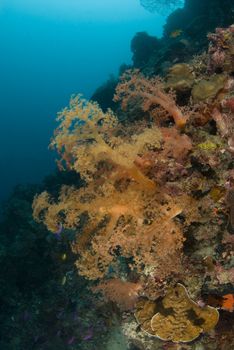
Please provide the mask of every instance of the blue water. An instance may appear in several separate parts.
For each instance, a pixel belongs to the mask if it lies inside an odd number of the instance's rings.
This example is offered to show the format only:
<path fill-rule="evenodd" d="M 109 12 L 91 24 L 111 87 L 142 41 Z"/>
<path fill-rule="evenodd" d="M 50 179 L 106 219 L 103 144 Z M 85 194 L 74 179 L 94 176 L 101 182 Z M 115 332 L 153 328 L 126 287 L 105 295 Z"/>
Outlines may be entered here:
<path fill-rule="evenodd" d="M 108 78 L 110 74 L 117 74 L 119 66 L 123 63 L 131 63 L 130 41 L 137 31 L 146 31 L 150 34 L 160 36 L 165 18 L 156 14 L 150 14 L 140 5 L 138 0 L 118 0 L 106 1 L 88 0 L 84 1 L 64 0 L 50 1 L 40 0 L 2 0 L 0 6 L 0 102 L 1 106 L 0 151 L 0 181 L 1 185 L 0 200 L 5 199 L 14 186 L 19 183 L 37 182 L 54 169 L 54 160 L 52 155 L 48 150 L 48 146 L 55 124 L 56 113 L 68 103 L 70 95 L 74 93 L 83 93 L 86 97 L 90 97 L 94 90 Z"/>

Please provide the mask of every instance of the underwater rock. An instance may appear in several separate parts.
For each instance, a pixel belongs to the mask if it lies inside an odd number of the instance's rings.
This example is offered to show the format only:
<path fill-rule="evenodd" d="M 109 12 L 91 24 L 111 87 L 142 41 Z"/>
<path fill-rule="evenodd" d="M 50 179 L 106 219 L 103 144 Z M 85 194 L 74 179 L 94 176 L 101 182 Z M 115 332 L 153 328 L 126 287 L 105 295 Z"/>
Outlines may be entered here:
<path fill-rule="evenodd" d="M 98 102 L 98 103 L 101 107 L 103 111 L 107 111 L 109 107 L 113 110 L 117 109 L 116 108 L 116 104 L 113 102 L 113 98 L 114 94 L 117 84 L 117 80 L 112 74 L 107 81 L 103 83 L 100 87 L 97 88 L 91 97 L 91 100 L 94 101 Z"/>
<path fill-rule="evenodd" d="M 183 9 L 178 9 L 173 12 L 168 16 L 166 24 L 164 28 L 164 35 L 165 37 L 169 36 L 172 31 L 179 29 L 183 31 L 186 36 L 189 40 L 193 40 L 193 49 L 201 52 L 204 48 L 206 44 L 206 36 L 208 32 L 214 31 L 216 27 L 221 26 L 226 26 L 231 25 L 234 21 L 234 17 L 232 9 L 234 5 L 232 0 L 208 0 L 204 1 L 192 0 L 185 0 Z"/>
<path fill-rule="evenodd" d="M 159 49 L 162 45 L 159 39 L 156 37 L 148 35 L 146 32 L 139 32 L 137 33 L 136 33 L 131 42 L 131 50 L 133 54 L 132 58 L 134 67 L 138 68 L 142 67 L 147 64 L 147 63 L 154 52 L 158 51 Z"/>

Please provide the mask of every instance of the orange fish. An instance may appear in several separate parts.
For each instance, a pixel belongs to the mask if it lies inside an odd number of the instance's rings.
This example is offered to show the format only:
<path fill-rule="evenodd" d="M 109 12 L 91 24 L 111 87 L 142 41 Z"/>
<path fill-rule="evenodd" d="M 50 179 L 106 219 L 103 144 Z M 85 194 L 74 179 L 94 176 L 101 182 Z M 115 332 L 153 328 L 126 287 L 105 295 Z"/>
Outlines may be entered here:
<path fill-rule="evenodd" d="M 207 304 L 212 306 L 218 308 L 231 312 L 233 312 L 234 308 L 234 295 L 232 294 L 228 294 L 221 296 L 213 295 L 209 295 L 207 300 Z"/>
<path fill-rule="evenodd" d="M 233 312 L 234 308 L 234 295 L 232 294 L 227 294 L 222 297 L 222 304 L 221 308 L 230 312 Z"/>
<path fill-rule="evenodd" d="M 181 29 L 177 29 L 177 30 L 172 31 L 169 36 L 171 37 L 169 38 L 176 38 L 180 36 L 183 32 Z"/>

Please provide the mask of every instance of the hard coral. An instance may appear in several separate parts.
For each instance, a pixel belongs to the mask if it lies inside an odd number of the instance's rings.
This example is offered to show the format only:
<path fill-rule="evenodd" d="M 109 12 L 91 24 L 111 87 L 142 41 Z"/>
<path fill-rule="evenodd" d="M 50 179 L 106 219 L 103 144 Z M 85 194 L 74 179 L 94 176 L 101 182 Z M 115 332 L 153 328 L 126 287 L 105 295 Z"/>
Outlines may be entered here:
<path fill-rule="evenodd" d="M 178 284 L 170 290 L 162 300 L 161 305 L 155 301 L 144 301 L 138 304 L 138 309 L 135 314 L 136 318 L 144 330 L 151 335 L 156 336 L 163 340 L 178 342 L 189 342 L 194 340 L 203 332 L 208 332 L 215 327 L 219 318 L 219 313 L 215 308 L 208 306 L 202 308 L 197 304 L 191 300 L 185 287 L 181 284 Z"/>

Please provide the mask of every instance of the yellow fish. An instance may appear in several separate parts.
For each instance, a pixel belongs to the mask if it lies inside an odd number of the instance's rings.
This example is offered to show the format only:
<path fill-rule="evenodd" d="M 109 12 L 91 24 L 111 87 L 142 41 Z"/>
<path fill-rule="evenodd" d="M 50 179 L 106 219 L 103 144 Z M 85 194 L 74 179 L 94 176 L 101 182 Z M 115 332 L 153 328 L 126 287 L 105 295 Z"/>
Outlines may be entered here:
<path fill-rule="evenodd" d="M 63 286 L 66 282 L 66 276 L 64 276 L 61 282 L 61 283 Z"/>
<path fill-rule="evenodd" d="M 66 260 L 67 256 L 65 252 L 61 257 L 61 258 L 63 261 Z"/>
<path fill-rule="evenodd" d="M 177 29 L 177 30 L 171 32 L 169 36 L 171 37 L 169 38 L 176 38 L 180 36 L 183 32 L 181 29 Z"/>

